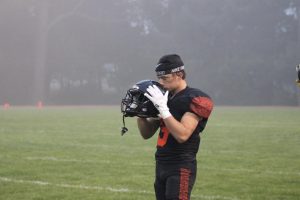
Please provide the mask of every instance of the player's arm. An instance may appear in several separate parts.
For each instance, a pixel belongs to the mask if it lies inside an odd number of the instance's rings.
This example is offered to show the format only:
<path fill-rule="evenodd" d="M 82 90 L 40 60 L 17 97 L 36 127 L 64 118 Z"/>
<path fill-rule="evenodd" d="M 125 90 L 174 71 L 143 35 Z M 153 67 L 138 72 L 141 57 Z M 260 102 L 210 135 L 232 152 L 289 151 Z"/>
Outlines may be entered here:
<path fill-rule="evenodd" d="M 212 110 L 213 106 L 213 102 L 209 98 L 205 97 L 197 97 L 193 98 L 191 103 L 190 108 L 192 112 L 186 112 L 180 121 L 177 121 L 171 114 L 167 105 L 168 97 L 168 91 L 164 94 L 155 86 L 149 86 L 147 90 L 150 94 L 145 93 L 144 95 L 153 102 L 159 111 L 162 118 L 166 126 L 175 139 L 180 143 L 187 141 L 197 126 L 198 123 L 201 118 L 208 118 Z"/>
<path fill-rule="evenodd" d="M 160 124 L 160 121 L 158 119 L 152 118 L 137 118 L 138 129 L 139 129 L 141 135 L 144 139 L 148 139 L 152 137 L 158 129 Z"/>
<path fill-rule="evenodd" d="M 195 129 L 200 119 L 195 115 L 194 114 L 189 112 L 185 113 L 181 120 L 182 121 L 177 121 L 171 114 L 167 105 L 168 97 L 168 91 L 164 94 L 154 85 L 155 86 L 150 86 L 146 89 L 149 94 L 146 93 L 144 94 L 147 98 L 151 100 L 158 110 L 162 119 L 163 119 L 166 126 L 169 131 L 177 141 L 177 142 L 182 143 L 186 141 L 191 135 Z"/>
<path fill-rule="evenodd" d="M 173 116 L 168 117 L 164 119 L 164 122 L 167 128 L 175 139 L 180 143 L 187 141 L 194 131 L 197 126 L 198 122 L 202 119 L 196 115 L 195 114 L 190 112 L 186 112 L 183 116 L 180 122 L 176 120 Z"/>

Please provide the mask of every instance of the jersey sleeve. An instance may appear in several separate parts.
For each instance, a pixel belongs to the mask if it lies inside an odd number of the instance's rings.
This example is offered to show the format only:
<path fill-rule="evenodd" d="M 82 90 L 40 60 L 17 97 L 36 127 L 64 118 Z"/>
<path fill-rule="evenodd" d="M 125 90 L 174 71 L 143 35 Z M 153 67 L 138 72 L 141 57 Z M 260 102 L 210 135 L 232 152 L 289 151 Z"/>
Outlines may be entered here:
<path fill-rule="evenodd" d="M 213 107 L 213 102 L 210 98 L 206 97 L 204 97 L 198 96 L 200 97 L 195 97 L 193 98 L 191 103 L 190 106 L 191 111 L 200 117 L 204 118 L 208 118 L 210 115 L 212 111 Z"/>

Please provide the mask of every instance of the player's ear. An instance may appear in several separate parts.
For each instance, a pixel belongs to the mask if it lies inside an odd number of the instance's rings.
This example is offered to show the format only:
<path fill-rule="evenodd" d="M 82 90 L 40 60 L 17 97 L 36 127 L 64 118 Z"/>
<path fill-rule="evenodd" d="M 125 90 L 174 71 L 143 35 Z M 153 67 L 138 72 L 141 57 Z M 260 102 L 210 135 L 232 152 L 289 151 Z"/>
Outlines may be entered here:
<path fill-rule="evenodd" d="M 176 75 L 180 77 L 182 79 L 186 78 L 184 77 L 184 73 L 181 71 L 177 72 L 176 71 Z"/>

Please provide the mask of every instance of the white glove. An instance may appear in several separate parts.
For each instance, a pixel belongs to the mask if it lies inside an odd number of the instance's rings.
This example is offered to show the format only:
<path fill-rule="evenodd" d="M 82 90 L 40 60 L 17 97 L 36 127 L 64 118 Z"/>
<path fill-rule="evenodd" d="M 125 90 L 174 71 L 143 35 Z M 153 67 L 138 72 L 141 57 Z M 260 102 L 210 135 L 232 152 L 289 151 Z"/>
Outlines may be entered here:
<path fill-rule="evenodd" d="M 160 114 L 163 119 L 167 119 L 166 118 L 171 116 L 171 114 L 167 105 L 168 99 L 168 90 L 164 95 L 161 91 L 156 85 L 152 85 L 154 86 L 149 86 L 147 89 L 147 93 L 144 94 L 154 105 L 158 110 Z"/>

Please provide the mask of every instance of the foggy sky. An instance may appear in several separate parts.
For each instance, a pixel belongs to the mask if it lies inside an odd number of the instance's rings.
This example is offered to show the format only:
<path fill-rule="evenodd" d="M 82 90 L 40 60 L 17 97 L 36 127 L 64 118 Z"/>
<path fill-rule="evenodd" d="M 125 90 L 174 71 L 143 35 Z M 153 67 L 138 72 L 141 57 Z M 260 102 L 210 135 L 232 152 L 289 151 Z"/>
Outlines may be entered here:
<path fill-rule="evenodd" d="M 118 104 L 128 88 L 138 81 L 144 79 L 155 79 L 154 67 L 161 56 L 165 54 L 176 53 L 182 57 L 187 71 L 187 80 L 190 86 L 199 88 L 210 95 L 217 105 L 300 105 L 299 89 L 295 84 L 296 75 L 295 66 L 300 63 L 300 2 L 296 0 L 192 0 L 188 1 L 174 0 L 155 0 L 151 1 L 115 0 L 1 0 L 0 8 L 0 103 L 10 102 L 11 104 L 32 105 L 40 101 L 50 105 L 73 104 Z"/>

